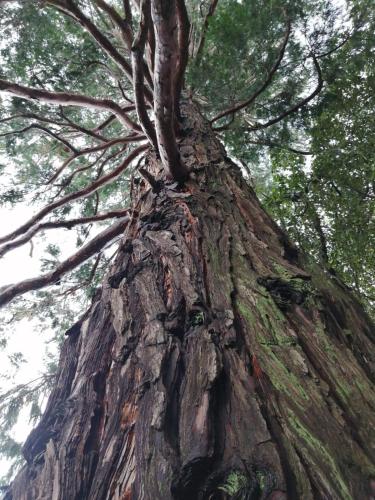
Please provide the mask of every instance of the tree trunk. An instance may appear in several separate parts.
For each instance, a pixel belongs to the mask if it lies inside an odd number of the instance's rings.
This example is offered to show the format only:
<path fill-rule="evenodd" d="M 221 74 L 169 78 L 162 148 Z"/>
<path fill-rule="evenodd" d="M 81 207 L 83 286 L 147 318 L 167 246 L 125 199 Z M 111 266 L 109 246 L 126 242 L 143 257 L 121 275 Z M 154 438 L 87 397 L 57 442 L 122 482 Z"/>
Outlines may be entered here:
<path fill-rule="evenodd" d="M 306 270 L 303 257 L 261 207 L 255 195 L 193 104 L 182 106 L 184 126 L 180 147 L 181 157 L 193 174 L 182 189 L 162 177 L 159 163 L 150 155 L 147 166 L 154 175 L 153 188 L 144 180 L 138 186 L 133 215 L 113 265 L 89 311 L 68 332 L 62 350 L 58 379 L 40 423 L 29 437 L 23 449 L 27 463 L 6 494 L 6 500 L 41 499 L 65 500 L 82 499 L 182 500 L 239 498 L 250 499 L 370 499 L 375 493 L 375 388 L 375 332 L 358 302 L 338 279 L 317 268 Z"/>

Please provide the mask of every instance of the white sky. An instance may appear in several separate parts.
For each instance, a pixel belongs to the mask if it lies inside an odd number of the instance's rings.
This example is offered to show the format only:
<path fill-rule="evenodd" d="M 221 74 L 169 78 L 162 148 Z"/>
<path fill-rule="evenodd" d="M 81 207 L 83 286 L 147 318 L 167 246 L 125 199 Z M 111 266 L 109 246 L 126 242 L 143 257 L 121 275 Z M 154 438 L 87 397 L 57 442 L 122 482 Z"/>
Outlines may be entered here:
<path fill-rule="evenodd" d="M 1 384 L 0 392 L 11 388 L 14 382 L 17 384 L 28 382 L 36 378 L 42 373 L 46 348 L 45 342 L 50 338 L 51 332 L 45 329 L 41 331 L 37 321 L 32 322 L 26 319 L 9 326 L 9 342 L 6 351 L 0 351 L 0 374 L 14 373 L 6 355 L 16 352 L 21 352 L 26 360 L 18 372 L 12 385 L 7 387 Z M 20 247 L 0 258 L 0 287 L 12 283 L 36 276 L 41 274 L 39 260 L 44 245 L 42 240 L 35 238 L 33 256 L 30 257 L 30 245 L 28 244 Z M 0 207 L 0 235 L 6 234 L 20 225 L 31 215 L 29 208 L 23 204 L 12 209 Z M 48 240 L 54 243 L 58 242 L 64 246 L 62 256 L 64 258 L 74 251 L 74 241 L 75 233 L 63 229 L 49 232 Z M 13 437 L 18 441 L 24 441 L 31 429 L 26 412 L 14 430 Z M 8 466 L 6 460 L 0 460 L 0 477 L 7 472 Z M 33 212 L 37 209 L 33 206 Z"/>
<path fill-rule="evenodd" d="M 16 383 L 24 383 L 37 377 L 40 373 L 43 362 L 43 358 L 45 350 L 44 342 L 45 336 L 37 333 L 36 326 L 25 319 L 9 327 L 10 335 L 9 343 L 6 352 L 0 351 L 0 368 L 1 374 L 6 374 L 11 370 L 11 366 L 7 358 L 7 354 L 13 352 L 22 352 L 26 360 L 16 377 Z M 40 273 L 39 262 L 36 250 L 32 259 L 29 255 L 29 247 L 26 245 L 9 253 L 0 259 L 0 286 L 1 286 L 34 276 Z M 29 214 L 25 206 L 12 209 L 0 208 L 0 234 L 5 234 L 21 224 Z M 26 419 L 15 427 L 14 438 L 18 441 L 24 441 L 30 430 Z M 8 468 L 6 460 L 0 460 L 0 475 L 5 474 Z M 8 388 L 2 387 L 3 390 Z"/>

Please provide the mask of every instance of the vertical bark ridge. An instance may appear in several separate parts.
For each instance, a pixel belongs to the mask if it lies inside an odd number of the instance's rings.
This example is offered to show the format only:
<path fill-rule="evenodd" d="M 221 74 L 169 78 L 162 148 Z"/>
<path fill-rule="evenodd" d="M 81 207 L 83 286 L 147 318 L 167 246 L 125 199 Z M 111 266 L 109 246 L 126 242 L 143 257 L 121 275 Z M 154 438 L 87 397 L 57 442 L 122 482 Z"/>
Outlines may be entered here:
<path fill-rule="evenodd" d="M 304 259 L 259 204 L 257 198 L 195 107 L 185 103 L 182 107 L 183 136 L 178 144 L 181 156 L 191 173 L 184 189 L 167 180 L 159 161 L 150 155 L 147 166 L 156 178 L 158 189 L 149 189 L 142 180 L 137 204 L 114 263 L 103 284 L 101 294 L 64 344 L 58 383 L 51 396 L 44 417 L 25 445 L 27 464 L 8 493 L 7 499 L 51 498 L 56 499 L 229 499 L 229 484 L 237 484 L 238 493 L 253 499 L 363 499 L 371 497 L 371 482 L 375 477 L 374 434 L 375 425 L 374 360 L 374 333 L 370 322 L 356 301 L 339 281 L 316 268 L 306 270 Z"/>

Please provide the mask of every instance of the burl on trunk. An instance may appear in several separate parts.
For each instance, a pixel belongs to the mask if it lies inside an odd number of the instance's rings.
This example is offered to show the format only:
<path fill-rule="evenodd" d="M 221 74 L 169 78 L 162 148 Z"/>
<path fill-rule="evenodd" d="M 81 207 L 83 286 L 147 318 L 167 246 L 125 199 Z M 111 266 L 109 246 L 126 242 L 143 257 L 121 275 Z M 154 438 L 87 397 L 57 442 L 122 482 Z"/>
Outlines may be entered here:
<path fill-rule="evenodd" d="M 247 499 L 369 499 L 374 495 L 375 455 L 374 331 L 364 312 L 342 283 L 317 268 L 307 270 L 299 252 L 264 211 L 253 192 L 208 125 L 191 104 L 182 108 L 184 128 L 179 146 L 182 160 L 191 172 L 190 179 L 182 188 L 164 178 L 158 161 L 150 155 L 148 162 L 154 178 L 139 183 L 134 196 L 133 214 L 114 263 L 89 311 L 68 332 L 62 351 L 57 382 L 39 426 L 31 433 L 23 449 L 27 463 L 6 495 L 6 500 L 41 499 L 68 500 L 88 499 L 177 500 L 242 498 Z"/>

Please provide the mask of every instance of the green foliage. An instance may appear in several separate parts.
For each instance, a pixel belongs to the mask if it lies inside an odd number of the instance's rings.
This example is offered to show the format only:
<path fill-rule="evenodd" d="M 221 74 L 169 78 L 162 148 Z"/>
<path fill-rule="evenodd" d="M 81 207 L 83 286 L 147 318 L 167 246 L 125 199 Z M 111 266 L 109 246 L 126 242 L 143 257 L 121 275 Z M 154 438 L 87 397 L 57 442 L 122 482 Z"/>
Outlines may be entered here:
<path fill-rule="evenodd" d="M 305 252 L 317 260 L 324 261 L 322 244 L 327 246 L 327 260 L 324 264 L 342 277 L 346 283 L 356 291 L 371 312 L 375 297 L 375 286 L 373 275 L 375 264 L 374 188 L 375 174 L 375 144 L 373 135 L 375 102 L 375 65 L 374 42 L 375 16 L 370 4 L 362 1 L 360 9 L 357 3 L 352 3 L 351 16 L 353 34 L 340 50 L 332 54 L 323 64 L 326 86 L 315 107 L 311 109 L 309 130 L 311 157 L 305 157 L 283 150 L 273 150 L 270 156 L 273 182 L 271 188 L 263 191 L 263 198 L 268 208 Z"/>
<path fill-rule="evenodd" d="M 271 0 L 224 0 L 219 2 L 214 16 L 210 19 L 205 48 L 200 64 L 191 64 L 188 76 L 195 98 L 204 105 L 207 114 L 212 117 L 224 109 L 249 97 L 261 87 L 276 59 L 286 27 L 286 20 L 290 18 L 292 30 L 282 63 L 264 92 L 246 109 L 216 122 L 213 126 L 228 125 L 221 133 L 228 150 L 244 166 L 265 206 L 309 257 L 335 272 L 357 293 L 370 311 L 374 304 L 375 294 L 373 272 L 375 261 L 374 220 L 375 144 L 374 140 L 375 80 L 375 27 L 373 2 L 367 0 L 342 2 L 320 1 L 282 2 Z M 306 106 L 269 127 L 257 128 L 260 124 L 279 116 L 309 94 L 317 85 L 317 75 L 311 60 L 311 51 L 318 57 L 324 81 L 323 92 Z M 200 18 L 196 15 L 194 25 L 199 24 Z"/>

